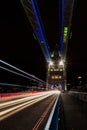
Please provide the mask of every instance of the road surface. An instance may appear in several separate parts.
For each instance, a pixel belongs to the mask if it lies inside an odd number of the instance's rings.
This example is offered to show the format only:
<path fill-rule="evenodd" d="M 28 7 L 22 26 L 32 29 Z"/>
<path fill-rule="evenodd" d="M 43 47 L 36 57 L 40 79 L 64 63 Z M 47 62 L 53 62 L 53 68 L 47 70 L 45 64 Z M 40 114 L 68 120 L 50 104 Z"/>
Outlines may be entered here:
<path fill-rule="evenodd" d="M 18 99 L 2 102 L 0 105 L 1 111 L 1 115 L 0 113 L 1 117 L 0 119 L 1 121 L 0 126 L 0 130 L 44 130 L 45 125 L 46 125 L 49 115 L 56 100 L 59 95 L 59 93 L 51 92 L 45 92 L 45 93 L 32 96 Z"/>

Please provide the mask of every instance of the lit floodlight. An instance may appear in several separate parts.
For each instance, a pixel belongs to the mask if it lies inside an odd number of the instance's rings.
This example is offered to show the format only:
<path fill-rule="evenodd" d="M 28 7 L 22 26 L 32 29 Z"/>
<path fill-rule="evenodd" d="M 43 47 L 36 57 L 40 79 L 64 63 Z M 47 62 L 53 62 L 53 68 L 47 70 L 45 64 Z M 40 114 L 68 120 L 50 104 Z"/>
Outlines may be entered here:
<path fill-rule="evenodd" d="M 65 66 L 64 65 L 64 63 L 62 59 L 59 63 L 59 65 Z"/>
<path fill-rule="evenodd" d="M 49 66 L 54 64 L 53 63 L 51 60 L 49 63 Z"/>
<path fill-rule="evenodd" d="M 81 79 L 83 77 L 79 76 L 78 75 L 78 79 Z"/>

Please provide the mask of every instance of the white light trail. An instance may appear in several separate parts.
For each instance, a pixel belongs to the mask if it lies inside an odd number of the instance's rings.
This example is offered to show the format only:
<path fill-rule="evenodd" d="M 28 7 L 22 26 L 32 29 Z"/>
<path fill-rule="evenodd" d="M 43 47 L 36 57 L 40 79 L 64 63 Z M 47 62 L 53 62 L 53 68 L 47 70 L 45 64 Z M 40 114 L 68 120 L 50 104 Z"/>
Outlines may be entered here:
<path fill-rule="evenodd" d="M 44 92 L 40 94 L 35 95 L 33 96 L 20 99 L 16 99 L 13 101 L 2 102 L 0 105 L 1 112 L 0 113 L 0 120 L 2 120 L 15 113 L 33 104 L 44 99 L 45 98 L 46 98 L 54 94 L 58 94 L 59 94 L 58 90 L 57 93 L 55 92 L 57 91 L 50 91 L 48 92 Z"/>
<path fill-rule="evenodd" d="M 0 68 L 7 71 L 15 74 L 21 76 L 30 80 L 36 81 L 38 80 L 36 80 L 24 75 L 14 71 L 1 66 L 0 67 Z"/>
<path fill-rule="evenodd" d="M 13 105 L 16 103 L 17 105 L 17 103 L 29 100 L 43 96 L 48 95 L 46 94 L 51 94 L 48 92 L 43 92 L 39 94 L 36 94 L 32 96 L 25 97 L 21 99 L 17 99 L 13 101 L 9 101 L 2 103 L 0 103 L 0 109 L 8 106 Z"/>
<path fill-rule="evenodd" d="M 26 75 L 31 77 L 44 83 L 46 83 L 44 81 L 40 79 L 35 76 L 28 73 L 12 65 L 2 60 L 0 60 L 0 62 L 16 70 L 24 74 L 26 74 Z"/>

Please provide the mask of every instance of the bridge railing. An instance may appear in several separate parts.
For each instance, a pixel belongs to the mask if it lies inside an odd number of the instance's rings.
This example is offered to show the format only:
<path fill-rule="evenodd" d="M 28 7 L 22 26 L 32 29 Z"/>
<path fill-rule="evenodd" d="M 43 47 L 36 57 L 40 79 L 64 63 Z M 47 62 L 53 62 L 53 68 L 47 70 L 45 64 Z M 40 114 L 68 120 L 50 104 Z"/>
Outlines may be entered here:
<path fill-rule="evenodd" d="M 69 94 L 83 101 L 87 102 L 87 92 L 81 92 L 73 91 L 69 91 Z"/>

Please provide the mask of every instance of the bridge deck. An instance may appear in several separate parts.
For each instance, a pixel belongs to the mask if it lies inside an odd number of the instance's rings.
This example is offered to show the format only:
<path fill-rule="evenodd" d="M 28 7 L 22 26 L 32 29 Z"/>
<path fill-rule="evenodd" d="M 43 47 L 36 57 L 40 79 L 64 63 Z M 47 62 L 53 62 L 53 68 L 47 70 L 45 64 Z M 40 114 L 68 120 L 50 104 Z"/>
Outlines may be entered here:
<path fill-rule="evenodd" d="M 83 102 L 77 99 L 76 98 L 65 93 L 61 94 L 61 104 L 60 117 L 59 126 L 59 130 L 86 130 L 87 128 L 87 103 L 85 102 Z"/>

